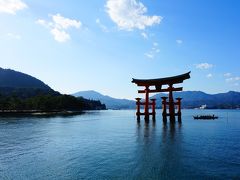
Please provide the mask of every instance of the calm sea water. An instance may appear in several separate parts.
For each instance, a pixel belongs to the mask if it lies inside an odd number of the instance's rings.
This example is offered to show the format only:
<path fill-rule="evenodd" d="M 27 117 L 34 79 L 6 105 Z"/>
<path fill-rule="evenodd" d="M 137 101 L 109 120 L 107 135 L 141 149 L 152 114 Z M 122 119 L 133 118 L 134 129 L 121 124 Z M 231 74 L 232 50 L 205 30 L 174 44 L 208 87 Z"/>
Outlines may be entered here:
<path fill-rule="evenodd" d="M 135 111 L 109 111 L 89 112 L 82 115 L 69 117 L 35 118 L 0 118 L 0 179 L 94 179 L 240 179 L 240 110 L 213 110 L 209 111 L 189 110 L 183 111 L 183 119 L 181 125 L 176 122 L 175 126 L 169 124 L 163 125 L 160 110 L 155 123 L 145 124 L 143 120 L 138 124 L 135 117 Z M 205 121 L 193 120 L 192 115 L 205 113 L 209 115 L 213 113 L 221 117 L 214 121 Z"/>

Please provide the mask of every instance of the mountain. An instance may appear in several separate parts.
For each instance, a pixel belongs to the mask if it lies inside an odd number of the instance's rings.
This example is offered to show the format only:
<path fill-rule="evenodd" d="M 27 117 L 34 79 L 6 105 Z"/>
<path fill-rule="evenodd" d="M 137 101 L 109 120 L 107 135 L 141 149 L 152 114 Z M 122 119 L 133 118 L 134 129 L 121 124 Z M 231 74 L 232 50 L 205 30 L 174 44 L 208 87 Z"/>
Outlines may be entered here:
<path fill-rule="evenodd" d="M 39 111 L 64 111 L 68 110 L 72 111 L 95 110 L 106 109 L 106 106 L 99 101 L 89 100 L 82 98 L 77 98 L 73 96 L 69 95 L 64 95 L 50 88 L 50 87 L 40 80 L 24 73 L 15 71 L 10 69 L 4 69 L 0 68 L 0 109 L 1 113 L 4 111 L 11 111 L 11 112 L 27 110 L 28 111 L 36 110 Z"/>
<path fill-rule="evenodd" d="M 0 68 L 0 94 L 4 96 L 9 96 L 14 95 L 19 97 L 24 98 L 32 97 L 38 95 L 45 95 L 47 94 L 58 95 L 59 93 L 51 89 L 50 87 L 40 80 L 36 78 L 21 72 L 15 71 L 10 69 L 6 69 Z"/>
<path fill-rule="evenodd" d="M 240 106 L 240 92 L 228 91 L 230 92 L 225 93 L 213 94 L 209 94 L 199 91 L 184 91 L 182 92 L 175 92 L 174 95 L 175 98 L 179 97 L 183 98 L 182 103 L 183 108 L 197 108 L 201 106 L 206 104 L 207 106 L 207 108 L 220 108 L 225 109 L 230 108 L 239 108 Z M 166 96 L 168 96 L 167 95 L 163 93 L 159 93 L 159 94 L 153 96 L 153 98 L 156 98 L 157 100 L 158 107 L 160 107 L 161 103 L 161 97 Z"/>
<path fill-rule="evenodd" d="M 51 88 L 47 85 L 41 81 L 36 78 L 21 72 L 15 71 L 10 69 L 6 69 L 0 68 L 0 87 L 4 87 L 21 88 L 31 88 L 46 89 L 51 90 Z"/>
<path fill-rule="evenodd" d="M 74 93 L 73 96 L 78 97 L 82 97 L 87 99 L 98 100 L 99 100 L 106 105 L 107 109 L 131 109 L 135 108 L 135 101 L 124 99 L 119 99 L 104 95 L 101 94 L 95 91 L 79 91 L 81 92 Z"/>

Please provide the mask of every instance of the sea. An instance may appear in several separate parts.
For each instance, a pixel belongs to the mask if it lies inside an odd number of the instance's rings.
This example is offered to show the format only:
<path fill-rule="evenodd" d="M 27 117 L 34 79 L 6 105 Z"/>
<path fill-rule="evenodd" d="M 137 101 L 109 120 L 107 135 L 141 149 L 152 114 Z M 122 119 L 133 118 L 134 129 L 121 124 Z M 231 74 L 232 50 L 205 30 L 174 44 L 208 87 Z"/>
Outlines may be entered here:
<path fill-rule="evenodd" d="M 145 123 L 143 117 L 139 123 L 136 118 L 134 110 L 108 110 L 104 111 L 88 111 L 83 114 L 74 116 L 36 117 L 4 117 L 0 118 L 0 180 L 37 179 L 44 180 L 51 179 L 55 180 L 68 179 L 142 179 L 144 180 L 151 179 L 240 179 L 240 110 L 183 110 L 182 115 L 182 123 L 171 124 L 162 122 L 161 110 L 157 110 L 156 121 L 150 119 L 149 123 Z M 213 114 L 219 117 L 217 120 L 194 120 L 193 115 Z"/>

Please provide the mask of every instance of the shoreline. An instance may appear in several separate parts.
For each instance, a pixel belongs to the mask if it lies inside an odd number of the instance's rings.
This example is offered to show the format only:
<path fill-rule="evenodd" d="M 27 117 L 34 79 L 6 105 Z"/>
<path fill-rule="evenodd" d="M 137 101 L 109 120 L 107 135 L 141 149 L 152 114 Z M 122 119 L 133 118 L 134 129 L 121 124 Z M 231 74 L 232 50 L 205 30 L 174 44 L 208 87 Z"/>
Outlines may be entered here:
<path fill-rule="evenodd" d="M 62 110 L 45 111 L 41 110 L 1 110 L 0 113 L 0 117 L 11 117 L 28 116 L 38 117 L 41 116 L 70 116 L 84 114 L 84 111 L 80 111 Z"/>

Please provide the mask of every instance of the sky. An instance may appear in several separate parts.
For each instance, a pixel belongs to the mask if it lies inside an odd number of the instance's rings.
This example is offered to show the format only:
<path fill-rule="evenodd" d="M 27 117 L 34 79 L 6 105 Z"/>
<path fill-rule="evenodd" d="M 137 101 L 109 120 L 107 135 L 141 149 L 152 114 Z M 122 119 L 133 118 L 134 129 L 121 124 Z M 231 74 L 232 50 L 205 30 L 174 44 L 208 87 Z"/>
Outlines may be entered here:
<path fill-rule="evenodd" d="M 180 0 L 93 0 L 89 1 L 83 0 L 0 0 L 0 67 L 20 71 L 33 76 L 41 80 L 57 91 L 68 94 L 86 90 L 94 90 L 113 97 L 133 99 L 138 96 L 137 91 L 139 89 L 136 85 L 131 83 L 132 78 L 158 78 L 178 75 L 191 71 L 191 79 L 183 82 L 184 90 L 192 90 L 203 91 L 211 94 L 225 92 L 232 90 L 240 92 L 240 0 L 234 0 Z"/>

